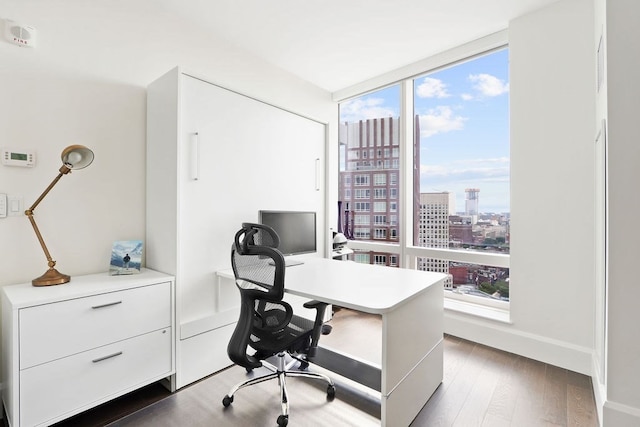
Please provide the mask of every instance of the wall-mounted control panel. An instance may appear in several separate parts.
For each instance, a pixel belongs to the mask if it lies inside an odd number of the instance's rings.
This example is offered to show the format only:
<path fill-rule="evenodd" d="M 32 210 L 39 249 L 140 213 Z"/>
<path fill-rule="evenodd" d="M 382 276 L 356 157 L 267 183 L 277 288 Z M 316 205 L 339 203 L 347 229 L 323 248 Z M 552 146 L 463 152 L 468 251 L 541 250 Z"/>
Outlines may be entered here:
<path fill-rule="evenodd" d="M 18 149 L 6 148 L 1 148 L 1 160 L 2 164 L 8 166 L 31 167 L 35 166 L 36 159 L 35 150 Z"/>
<path fill-rule="evenodd" d="M 3 193 L 0 193 L 0 218 L 5 218 L 7 215 L 7 195 Z"/>

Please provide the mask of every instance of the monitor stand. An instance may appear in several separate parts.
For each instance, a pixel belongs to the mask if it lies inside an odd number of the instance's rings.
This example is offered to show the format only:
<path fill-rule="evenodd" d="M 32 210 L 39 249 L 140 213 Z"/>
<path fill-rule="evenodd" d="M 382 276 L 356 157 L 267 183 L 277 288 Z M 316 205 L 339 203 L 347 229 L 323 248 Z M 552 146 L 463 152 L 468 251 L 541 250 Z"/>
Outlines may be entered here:
<path fill-rule="evenodd" d="M 286 256 L 284 258 L 285 263 L 285 267 L 290 267 L 304 264 L 304 261 Z M 270 260 L 268 261 L 269 265 L 275 265 L 274 260 Z"/>
<path fill-rule="evenodd" d="M 304 261 L 297 259 L 289 257 L 285 257 L 285 266 L 288 267 L 305 264 L 304 263 Z"/>

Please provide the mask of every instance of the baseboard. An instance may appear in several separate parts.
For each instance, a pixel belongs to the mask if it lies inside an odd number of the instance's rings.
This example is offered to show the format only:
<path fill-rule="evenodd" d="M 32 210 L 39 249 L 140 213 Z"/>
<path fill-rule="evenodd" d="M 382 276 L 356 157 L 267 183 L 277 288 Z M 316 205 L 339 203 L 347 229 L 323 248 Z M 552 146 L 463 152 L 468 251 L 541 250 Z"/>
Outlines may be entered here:
<path fill-rule="evenodd" d="M 444 332 L 448 334 L 542 362 L 590 376 L 592 375 L 593 349 L 583 347 L 537 335 L 520 331 L 514 329 L 513 325 L 490 321 L 456 312 L 445 310 L 444 321 Z"/>
<path fill-rule="evenodd" d="M 631 407 L 623 404 L 607 400 L 604 404 L 603 411 L 603 418 L 602 427 L 636 427 L 640 425 L 640 408 Z"/>
<path fill-rule="evenodd" d="M 600 374 L 601 370 L 594 356 L 592 376 L 593 389 L 596 407 L 598 414 L 599 425 L 605 427 L 635 427 L 640 426 L 640 407 L 633 407 L 615 402 L 607 399 L 606 387 L 603 379 Z"/>

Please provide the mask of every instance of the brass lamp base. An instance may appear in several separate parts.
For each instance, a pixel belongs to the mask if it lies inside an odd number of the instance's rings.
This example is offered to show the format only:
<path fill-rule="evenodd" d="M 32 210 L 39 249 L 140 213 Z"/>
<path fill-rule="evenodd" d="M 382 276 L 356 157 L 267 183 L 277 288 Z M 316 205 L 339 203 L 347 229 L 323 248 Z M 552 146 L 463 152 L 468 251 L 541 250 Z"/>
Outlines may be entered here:
<path fill-rule="evenodd" d="M 51 268 L 41 276 L 37 278 L 32 280 L 32 286 L 45 286 L 58 285 L 66 283 L 70 281 L 70 276 L 59 272 L 55 268 Z"/>

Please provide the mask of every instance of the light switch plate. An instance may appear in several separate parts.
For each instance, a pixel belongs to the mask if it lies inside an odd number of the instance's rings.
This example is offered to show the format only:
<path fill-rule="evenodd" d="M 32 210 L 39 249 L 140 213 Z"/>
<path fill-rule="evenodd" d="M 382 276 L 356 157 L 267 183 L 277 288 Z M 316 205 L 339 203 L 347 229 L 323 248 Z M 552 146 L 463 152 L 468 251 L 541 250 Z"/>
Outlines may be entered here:
<path fill-rule="evenodd" d="M 19 196 L 8 196 L 7 201 L 7 212 L 8 216 L 19 216 L 24 215 L 23 197 Z"/>

